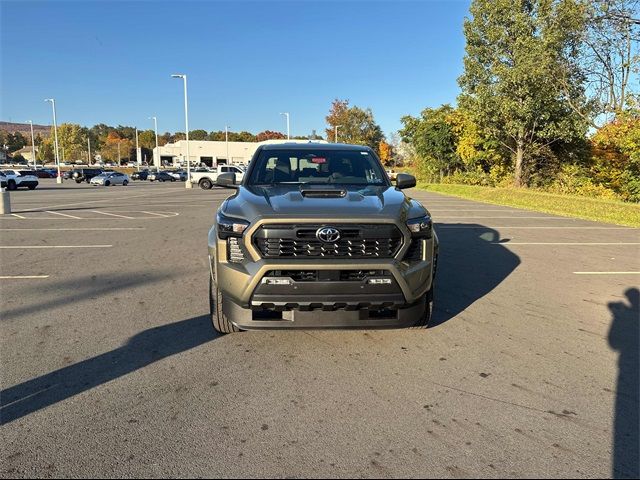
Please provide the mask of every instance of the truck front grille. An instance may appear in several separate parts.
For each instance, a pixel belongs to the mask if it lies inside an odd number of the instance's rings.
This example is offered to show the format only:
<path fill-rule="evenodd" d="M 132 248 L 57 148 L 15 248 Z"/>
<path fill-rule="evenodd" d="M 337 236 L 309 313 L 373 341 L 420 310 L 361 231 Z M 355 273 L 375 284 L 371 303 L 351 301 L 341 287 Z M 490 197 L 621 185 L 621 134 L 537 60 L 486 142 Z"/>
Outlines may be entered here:
<path fill-rule="evenodd" d="M 264 258 L 328 257 L 333 258 L 392 258 L 396 255 L 402 244 L 403 238 L 402 234 L 395 225 L 387 224 L 356 225 L 352 224 L 344 225 L 283 225 L 267 224 L 258 229 L 254 235 L 253 240 L 254 244 Z M 340 231 L 340 239 L 332 243 L 325 243 L 316 238 L 316 231 L 325 226 L 332 226 Z"/>

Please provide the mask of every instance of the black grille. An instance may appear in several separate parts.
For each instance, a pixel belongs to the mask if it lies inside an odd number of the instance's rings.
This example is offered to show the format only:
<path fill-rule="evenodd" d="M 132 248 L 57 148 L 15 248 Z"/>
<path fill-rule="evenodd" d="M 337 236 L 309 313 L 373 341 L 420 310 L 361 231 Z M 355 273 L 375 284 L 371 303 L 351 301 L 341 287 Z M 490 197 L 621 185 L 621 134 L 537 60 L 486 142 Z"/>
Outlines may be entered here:
<path fill-rule="evenodd" d="M 402 245 L 402 235 L 395 225 L 386 224 L 368 225 L 278 225 L 265 225 L 256 231 L 253 238 L 254 244 L 264 258 L 326 257 L 367 258 L 393 258 Z M 340 232 L 340 239 L 334 243 L 324 243 L 316 238 L 316 231 L 325 226 L 331 226 L 337 228 Z"/>
<path fill-rule="evenodd" d="M 419 239 L 413 239 L 404 257 L 404 261 L 413 262 L 418 262 L 422 260 L 423 256 L 423 240 Z"/>
<path fill-rule="evenodd" d="M 307 271 L 281 270 L 277 270 L 269 273 L 266 278 L 276 277 L 285 277 L 290 278 L 296 282 L 307 281 L 317 281 L 317 271 L 313 270 Z"/>

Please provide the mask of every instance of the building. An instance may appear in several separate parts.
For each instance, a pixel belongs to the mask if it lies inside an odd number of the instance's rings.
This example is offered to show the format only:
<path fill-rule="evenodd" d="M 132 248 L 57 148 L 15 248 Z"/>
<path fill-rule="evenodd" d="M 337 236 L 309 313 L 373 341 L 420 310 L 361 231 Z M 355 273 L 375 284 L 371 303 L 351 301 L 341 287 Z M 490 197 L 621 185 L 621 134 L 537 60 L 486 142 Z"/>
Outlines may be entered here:
<path fill-rule="evenodd" d="M 199 141 L 189 140 L 189 152 L 190 162 L 193 167 L 202 164 L 209 166 L 214 166 L 220 164 L 248 164 L 256 150 L 260 145 L 267 144 L 292 142 L 298 143 L 302 142 L 306 143 L 310 140 L 269 140 L 262 142 L 235 142 L 213 141 Z M 169 143 L 161 147 L 158 147 L 160 159 L 163 165 L 173 165 L 182 164 L 186 165 L 186 140 L 181 140 L 174 143 Z M 328 143 L 323 140 L 314 140 L 314 142 L 321 143 Z M 154 147 L 154 157 L 157 158 L 157 156 Z"/>
<path fill-rule="evenodd" d="M 10 154 L 14 157 L 21 155 L 28 163 L 29 164 L 33 164 L 35 160 L 33 157 L 33 151 L 31 146 L 30 145 L 22 148 Z M 35 146 L 35 151 L 37 156 L 38 149 L 38 146 Z"/>

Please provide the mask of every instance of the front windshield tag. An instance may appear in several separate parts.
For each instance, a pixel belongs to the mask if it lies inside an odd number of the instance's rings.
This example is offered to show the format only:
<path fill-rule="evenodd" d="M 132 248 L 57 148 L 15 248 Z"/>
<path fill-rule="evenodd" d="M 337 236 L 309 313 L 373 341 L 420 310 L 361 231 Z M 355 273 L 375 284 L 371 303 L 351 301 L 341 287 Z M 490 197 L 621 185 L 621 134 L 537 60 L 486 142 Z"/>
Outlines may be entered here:
<path fill-rule="evenodd" d="M 312 163 L 318 164 L 322 164 L 326 163 L 326 158 L 322 157 L 313 157 L 311 160 Z"/>

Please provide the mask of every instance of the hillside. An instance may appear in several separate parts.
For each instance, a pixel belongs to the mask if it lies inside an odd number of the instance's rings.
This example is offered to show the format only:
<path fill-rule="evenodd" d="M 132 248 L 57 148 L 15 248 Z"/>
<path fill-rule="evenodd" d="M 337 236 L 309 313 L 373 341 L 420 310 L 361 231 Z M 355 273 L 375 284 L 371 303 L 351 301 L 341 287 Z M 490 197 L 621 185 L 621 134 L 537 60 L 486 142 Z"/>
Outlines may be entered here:
<path fill-rule="evenodd" d="M 20 132 L 22 134 L 26 137 L 30 137 L 30 125 L 27 123 L 14 123 L 10 122 L 0 121 L 0 130 L 3 130 L 12 133 Z M 49 136 L 50 132 L 51 126 L 33 124 L 34 136 L 40 134 L 43 138 Z"/>

